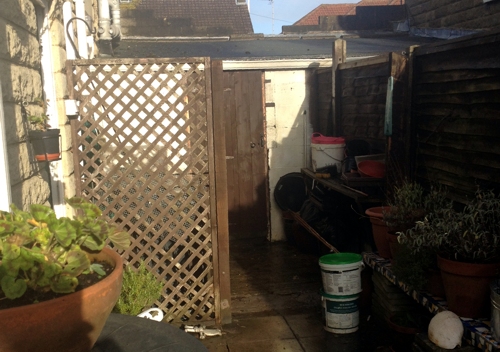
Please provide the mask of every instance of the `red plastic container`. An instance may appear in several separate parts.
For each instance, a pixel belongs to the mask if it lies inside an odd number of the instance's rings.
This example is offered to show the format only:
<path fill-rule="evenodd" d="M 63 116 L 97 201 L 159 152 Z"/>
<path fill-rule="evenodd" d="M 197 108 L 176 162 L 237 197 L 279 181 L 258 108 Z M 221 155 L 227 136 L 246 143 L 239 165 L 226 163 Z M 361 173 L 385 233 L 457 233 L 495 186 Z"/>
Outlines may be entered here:
<path fill-rule="evenodd" d="M 311 143 L 316 144 L 345 144 L 345 139 L 342 137 L 334 137 L 324 136 L 320 133 L 316 132 L 314 134 L 313 132 L 311 139 Z"/>
<path fill-rule="evenodd" d="M 385 171 L 386 173 L 385 164 L 383 163 L 378 161 L 370 160 L 366 160 L 362 161 L 357 164 L 358 170 L 358 172 L 362 175 L 360 176 L 368 177 L 381 178 L 385 177 Z"/>

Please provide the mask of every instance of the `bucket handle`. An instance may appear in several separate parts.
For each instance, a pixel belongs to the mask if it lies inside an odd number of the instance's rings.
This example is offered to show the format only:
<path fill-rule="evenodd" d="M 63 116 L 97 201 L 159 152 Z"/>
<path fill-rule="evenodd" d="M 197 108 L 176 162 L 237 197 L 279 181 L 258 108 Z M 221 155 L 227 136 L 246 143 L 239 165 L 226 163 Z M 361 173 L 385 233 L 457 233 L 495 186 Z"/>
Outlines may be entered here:
<path fill-rule="evenodd" d="M 324 137 L 321 133 L 317 132 L 314 132 L 312 135 L 312 137 Z"/>

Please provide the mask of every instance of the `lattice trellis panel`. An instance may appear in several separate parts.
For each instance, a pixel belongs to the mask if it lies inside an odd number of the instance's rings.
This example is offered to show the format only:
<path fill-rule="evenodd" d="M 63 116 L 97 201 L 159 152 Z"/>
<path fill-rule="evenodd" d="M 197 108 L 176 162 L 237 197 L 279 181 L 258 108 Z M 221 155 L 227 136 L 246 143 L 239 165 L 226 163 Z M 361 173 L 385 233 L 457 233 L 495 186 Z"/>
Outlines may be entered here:
<path fill-rule="evenodd" d="M 215 301 L 213 275 L 212 228 L 210 214 L 209 142 L 207 123 L 207 94 L 206 90 L 208 61 L 204 59 L 188 59 L 181 62 L 162 60 L 106 60 L 74 61 L 70 85 L 74 88 L 74 97 L 79 103 L 80 118 L 72 123 L 77 191 L 99 206 L 106 215 L 132 235 L 132 245 L 122 256 L 128 263 L 136 267 L 144 260 L 152 272 L 165 283 L 163 295 L 156 303 L 166 314 L 168 321 L 206 321 L 215 319 Z"/>

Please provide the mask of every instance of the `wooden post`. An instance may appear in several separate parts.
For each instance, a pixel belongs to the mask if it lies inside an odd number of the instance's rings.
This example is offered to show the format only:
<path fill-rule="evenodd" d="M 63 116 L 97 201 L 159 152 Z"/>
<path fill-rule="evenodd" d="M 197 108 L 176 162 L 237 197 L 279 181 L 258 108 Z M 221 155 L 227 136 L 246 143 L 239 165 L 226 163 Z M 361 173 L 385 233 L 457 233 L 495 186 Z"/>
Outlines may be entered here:
<path fill-rule="evenodd" d="M 331 108 L 332 114 L 333 131 L 328 130 L 329 133 L 333 132 L 333 135 L 337 136 L 342 133 L 340 125 L 341 106 L 340 102 L 341 96 L 340 78 L 338 72 L 338 66 L 341 64 L 346 62 L 346 41 L 341 39 L 335 40 L 333 45 L 332 64 L 332 104 Z"/>
<path fill-rule="evenodd" d="M 228 200 L 226 161 L 225 130 L 224 111 L 224 89 L 222 60 L 215 60 L 211 62 L 211 70 L 212 74 L 211 87 L 213 103 L 213 131 L 214 139 L 215 167 L 216 207 L 217 227 L 216 231 L 217 235 L 213 242 L 214 254 L 213 252 L 214 268 L 214 285 L 216 300 L 216 323 L 219 324 L 227 324 L 231 322 L 231 299 L 230 282 L 229 249 Z M 218 303 L 217 294 L 220 299 L 220 307 Z M 217 317 L 217 311 L 221 314 Z"/>

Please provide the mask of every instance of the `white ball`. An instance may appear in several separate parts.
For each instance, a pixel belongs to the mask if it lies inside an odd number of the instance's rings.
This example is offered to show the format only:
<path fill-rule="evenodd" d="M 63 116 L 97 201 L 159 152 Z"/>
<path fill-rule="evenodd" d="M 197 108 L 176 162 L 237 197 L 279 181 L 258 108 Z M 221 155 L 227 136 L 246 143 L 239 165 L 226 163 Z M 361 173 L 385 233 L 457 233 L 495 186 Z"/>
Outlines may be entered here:
<path fill-rule="evenodd" d="M 430 321 L 428 329 L 428 339 L 438 346 L 445 349 L 453 349 L 457 346 L 461 346 L 464 329 L 463 325 L 459 317 L 454 313 L 450 311 L 444 311 L 435 315 Z"/>

